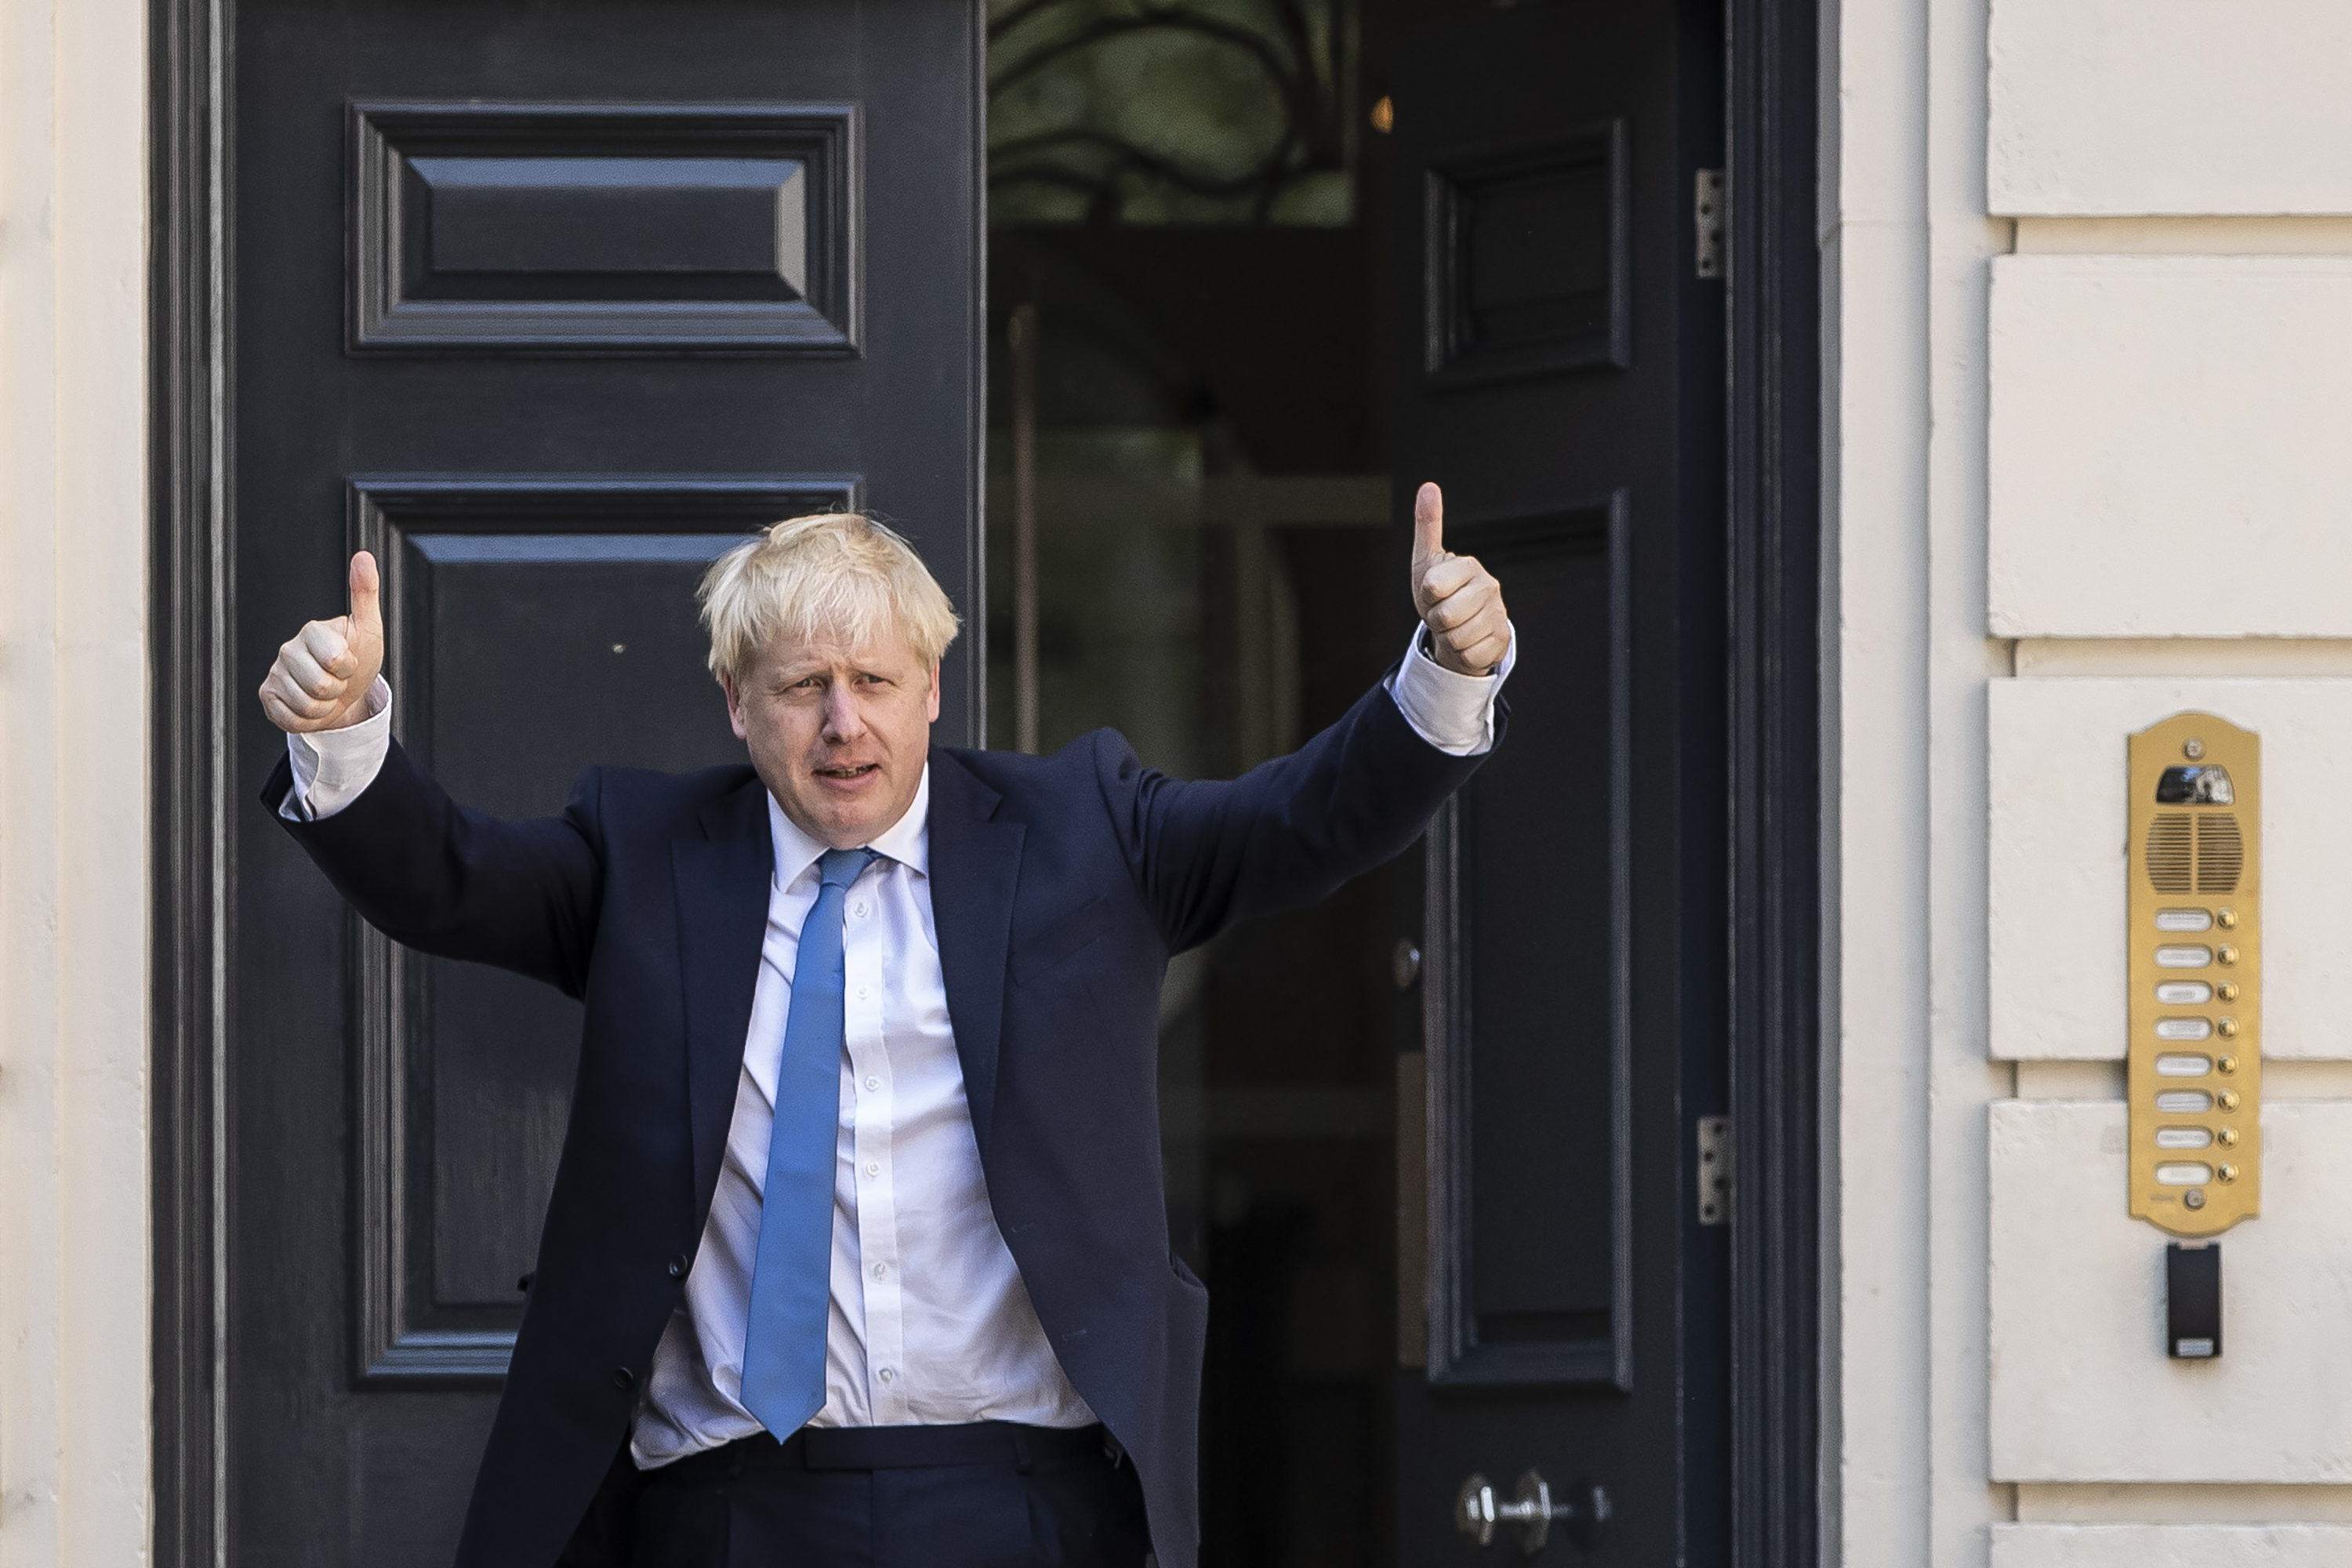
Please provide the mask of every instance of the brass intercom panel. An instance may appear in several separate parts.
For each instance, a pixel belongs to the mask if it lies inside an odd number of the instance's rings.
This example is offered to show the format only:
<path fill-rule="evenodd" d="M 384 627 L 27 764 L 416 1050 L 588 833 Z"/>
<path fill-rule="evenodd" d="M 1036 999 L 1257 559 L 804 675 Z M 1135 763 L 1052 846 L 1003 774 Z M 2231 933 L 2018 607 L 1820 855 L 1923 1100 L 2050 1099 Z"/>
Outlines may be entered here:
<path fill-rule="evenodd" d="M 2260 757 L 2258 735 L 2205 713 L 2175 715 L 2129 738 L 2129 1005 L 2130 1213 L 2179 1237 L 2210 1237 L 2259 1212 L 2261 1050 Z"/>

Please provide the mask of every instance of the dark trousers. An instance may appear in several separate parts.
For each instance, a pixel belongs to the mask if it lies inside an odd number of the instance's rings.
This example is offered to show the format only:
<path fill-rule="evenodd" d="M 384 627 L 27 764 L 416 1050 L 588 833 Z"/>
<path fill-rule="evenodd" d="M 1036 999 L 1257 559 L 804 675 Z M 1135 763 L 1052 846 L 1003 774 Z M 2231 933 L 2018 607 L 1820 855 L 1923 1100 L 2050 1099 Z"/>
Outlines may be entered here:
<path fill-rule="evenodd" d="M 989 1422 L 967 1426 L 804 1429 L 782 1444 L 763 1433 L 646 1473 L 635 1508 L 633 1568 L 1023 1568 L 1049 1563 L 1072 1568 L 1144 1568 L 1150 1546 L 1142 1494 L 1133 1468 L 1097 1426 L 1072 1431 Z"/>

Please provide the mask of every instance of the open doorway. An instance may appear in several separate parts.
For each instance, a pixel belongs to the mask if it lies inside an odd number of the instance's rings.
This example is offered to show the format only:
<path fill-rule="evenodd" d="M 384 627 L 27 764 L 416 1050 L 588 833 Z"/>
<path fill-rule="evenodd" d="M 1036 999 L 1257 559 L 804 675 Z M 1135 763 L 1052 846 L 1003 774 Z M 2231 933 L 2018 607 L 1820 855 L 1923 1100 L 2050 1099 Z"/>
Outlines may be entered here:
<path fill-rule="evenodd" d="M 1287 750 L 1342 713 L 1402 651 L 1412 623 L 1388 467 L 1381 83 L 1367 55 L 1389 20 L 1383 0 L 1135 5 L 1050 0 L 995 6 L 991 64 L 989 743 L 1051 750 L 1101 724 L 1122 730 L 1146 763 L 1185 777 L 1231 776 Z M 1172 1246 L 1213 1291 L 1202 1451 L 1204 1562 L 1356 1565 L 1390 1560 L 1396 1259 L 1395 1092 L 1398 1049 L 1417 1028 L 1410 964 L 1419 866 L 1402 862 L 1360 880 L 1317 909 L 1235 931 L 1171 963 L 1162 1007 L 1161 1125 Z"/>
<path fill-rule="evenodd" d="M 1465 1511 L 1511 1504 L 1521 1474 L 1541 1477 L 1561 1515 L 1552 1532 L 1607 1562 L 1730 1561 L 1730 1255 L 1721 1206 L 1699 1203 L 1698 1134 L 1728 1110 L 1726 874 L 1726 308 L 1719 236 L 1726 102 L 1722 10 L 1584 0 L 996 0 L 990 14 L 988 742 L 1050 751 L 1102 724 L 1124 731 L 1146 763 L 1184 777 L 1229 776 L 1290 748 L 1339 714 L 1405 650 L 1408 498 L 1423 478 L 1448 486 L 1449 548 L 1485 555 L 1505 581 L 1527 658 L 1509 689 L 1520 731 L 1413 854 L 1308 911 L 1249 925 L 1172 963 L 1162 1014 L 1161 1127 L 1171 1244 L 1213 1292 L 1202 1449 L 1204 1561 L 1297 1566 L 1468 1560 L 1528 1542 Z"/>

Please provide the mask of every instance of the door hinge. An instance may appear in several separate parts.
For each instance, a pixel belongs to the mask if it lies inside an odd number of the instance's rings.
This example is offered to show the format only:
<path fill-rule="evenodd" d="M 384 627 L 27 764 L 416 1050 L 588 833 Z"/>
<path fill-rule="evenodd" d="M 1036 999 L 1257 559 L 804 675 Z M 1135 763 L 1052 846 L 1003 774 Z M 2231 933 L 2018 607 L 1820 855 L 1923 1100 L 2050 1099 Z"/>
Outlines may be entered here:
<path fill-rule="evenodd" d="M 1727 1225 L 1732 1201 L 1731 1128 L 1728 1115 L 1702 1116 L 1697 1120 L 1696 1180 L 1698 1222 L 1705 1226 Z"/>
<path fill-rule="evenodd" d="M 1724 277 L 1727 212 L 1727 176 L 1725 169 L 1699 169 L 1695 178 L 1696 273 L 1700 279 L 1713 279 Z"/>

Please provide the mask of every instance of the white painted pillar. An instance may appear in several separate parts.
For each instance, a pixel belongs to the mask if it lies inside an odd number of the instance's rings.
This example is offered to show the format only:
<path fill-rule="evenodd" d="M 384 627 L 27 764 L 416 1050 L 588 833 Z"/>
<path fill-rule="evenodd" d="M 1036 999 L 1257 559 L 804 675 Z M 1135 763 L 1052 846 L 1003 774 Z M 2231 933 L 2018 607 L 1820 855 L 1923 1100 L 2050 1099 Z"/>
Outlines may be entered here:
<path fill-rule="evenodd" d="M 135 1564 L 148 1555 L 150 1531 L 148 1173 L 146 1118 L 149 910 L 146 408 L 146 7 L 137 0 L 0 0 L 0 1566 Z"/>

